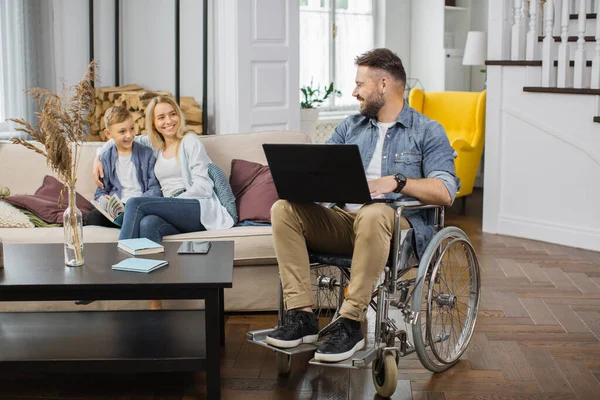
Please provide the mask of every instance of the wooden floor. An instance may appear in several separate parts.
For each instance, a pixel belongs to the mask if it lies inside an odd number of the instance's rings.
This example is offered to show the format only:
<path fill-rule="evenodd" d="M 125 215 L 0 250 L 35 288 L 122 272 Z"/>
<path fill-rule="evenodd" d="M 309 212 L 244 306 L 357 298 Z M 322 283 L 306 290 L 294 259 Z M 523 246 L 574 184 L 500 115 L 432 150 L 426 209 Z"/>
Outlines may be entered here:
<path fill-rule="evenodd" d="M 435 375 L 424 369 L 415 355 L 400 359 L 397 390 L 394 399 L 600 399 L 600 253 L 516 238 L 481 233 L 481 192 L 469 200 L 467 215 L 459 216 L 457 203 L 448 213 L 447 224 L 461 227 L 469 235 L 479 256 L 482 273 L 482 302 L 473 340 L 460 363 L 447 372 Z M 273 352 L 245 342 L 245 332 L 276 325 L 276 316 L 272 314 L 229 315 L 226 324 L 226 344 L 222 358 L 222 383 L 223 399 L 247 400 L 254 399 L 377 399 L 372 382 L 370 369 L 352 370 L 307 366 L 305 357 L 295 357 L 292 374 L 278 378 Z M 72 399 L 205 399 L 205 374 L 191 374 L 10 376 L 0 377 L 0 398 L 29 399 L 49 398 Z"/>

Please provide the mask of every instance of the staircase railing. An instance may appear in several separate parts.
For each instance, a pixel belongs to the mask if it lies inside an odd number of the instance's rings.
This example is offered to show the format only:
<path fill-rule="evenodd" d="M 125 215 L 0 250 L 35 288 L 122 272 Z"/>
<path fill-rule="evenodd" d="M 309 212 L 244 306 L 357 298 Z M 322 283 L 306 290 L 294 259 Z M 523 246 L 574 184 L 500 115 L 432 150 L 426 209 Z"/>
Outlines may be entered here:
<path fill-rule="evenodd" d="M 600 89 L 600 19 L 597 14 L 600 9 L 600 0 L 504 0 L 490 2 L 490 37 L 488 58 L 498 60 L 527 61 L 542 61 L 541 86 L 564 88 L 568 87 Z M 593 50 L 585 44 L 591 42 L 596 42 Z M 595 14 L 597 18 L 588 18 L 591 14 Z M 587 70 L 591 59 L 591 71 Z"/>

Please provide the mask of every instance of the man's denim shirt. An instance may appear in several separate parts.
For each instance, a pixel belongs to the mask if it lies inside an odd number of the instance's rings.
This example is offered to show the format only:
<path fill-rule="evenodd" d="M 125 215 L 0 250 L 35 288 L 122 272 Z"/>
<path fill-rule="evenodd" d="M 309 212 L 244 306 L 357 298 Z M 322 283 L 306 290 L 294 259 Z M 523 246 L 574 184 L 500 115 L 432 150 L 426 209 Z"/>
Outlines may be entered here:
<path fill-rule="evenodd" d="M 444 129 L 438 122 L 432 120 L 412 109 L 405 100 L 403 108 L 394 125 L 389 128 L 384 139 L 381 163 L 382 167 L 381 176 L 389 176 L 399 173 L 409 178 L 436 178 L 441 180 L 445 185 L 452 199 L 455 197 L 459 183 L 455 171 L 454 159 L 456 154 L 450 144 Z M 375 118 L 370 119 L 361 115 L 352 115 L 345 119 L 335 130 L 332 137 L 326 142 L 332 144 L 354 144 L 358 145 L 365 171 L 371 161 L 379 136 L 379 129 Z M 427 210 L 408 210 L 403 214 L 409 221 L 414 228 L 416 251 L 420 258 L 433 235 L 434 214 L 432 209 Z M 395 193 L 388 193 L 385 197 L 400 200 L 416 200 L 415 198 Z"/>

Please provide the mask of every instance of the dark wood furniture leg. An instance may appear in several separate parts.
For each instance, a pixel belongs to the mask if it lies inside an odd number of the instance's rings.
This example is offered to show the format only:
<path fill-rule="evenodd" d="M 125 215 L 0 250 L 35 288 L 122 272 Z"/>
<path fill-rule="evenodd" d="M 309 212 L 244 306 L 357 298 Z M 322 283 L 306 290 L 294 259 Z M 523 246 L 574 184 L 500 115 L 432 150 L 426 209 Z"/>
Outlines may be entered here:
<path fill-rule="evenodd" d="M 221 288 L 217 291 L 219 291 L 219 301 L 220 323 L 220 343 L 223 348 L 225 344 L 225 324 L 224 303 L 224 290 L 225 289 Z"/>
<path fill-rule="evenodd" d="M 207 357 L 206 362 L 207 390 L 209 399 L 220 399 L 221 394 L 220 387 L 220 360 L 221 348 L 220 344 L 221 332 L 221 325 L 222 311 L 220 303 L 220 292 L 223 289 L 212 289 L 206 291 L 205 304 L 205 311 L 206 319 L 205 323 L 206 335 L 206 345 Z"/>

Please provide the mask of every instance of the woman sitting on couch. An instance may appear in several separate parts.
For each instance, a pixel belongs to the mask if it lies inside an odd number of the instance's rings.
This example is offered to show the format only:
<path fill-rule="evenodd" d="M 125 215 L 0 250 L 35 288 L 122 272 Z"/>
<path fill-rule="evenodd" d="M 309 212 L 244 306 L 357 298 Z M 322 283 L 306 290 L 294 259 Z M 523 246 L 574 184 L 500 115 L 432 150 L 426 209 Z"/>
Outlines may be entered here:
<path fill-rule="evenodd" d="M 156 159 L 154 171 L 162 189 L 163 197 L 130 198 L 126 204 L 123 221 L 119 239 L 145 237 L 156 242 L 161 242 L 164 236 L 206 230 L 226 229 L 234 226 L 234 220 L 221 203 L 213 189 L 214 185 L 208 173 L 208 166 L 211 162 L 198 136 L 193 132 L 186 132 L 185 120 L 179 107 L 171 98 L 159 96 L 153 98 L 146 109 L 145 119 L 148 136 L 138 135 L 135 140 L 152 148 Z M 94 178 L 98 186 L 103 187 L 97 176 L 103 177 L 102 167 L 97 156 L 94 166 Z M 111 144 L 107 143 L 100 152 L 105 151 Z"/>

